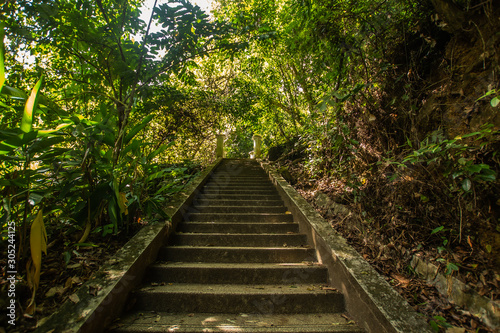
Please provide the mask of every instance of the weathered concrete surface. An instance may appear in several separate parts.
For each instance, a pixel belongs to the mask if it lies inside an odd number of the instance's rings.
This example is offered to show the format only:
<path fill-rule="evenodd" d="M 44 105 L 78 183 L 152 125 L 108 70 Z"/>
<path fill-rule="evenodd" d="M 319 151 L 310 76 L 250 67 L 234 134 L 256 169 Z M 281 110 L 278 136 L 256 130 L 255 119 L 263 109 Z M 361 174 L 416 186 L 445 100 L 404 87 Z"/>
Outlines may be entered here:
<path fill-rule="evenodd" d="M 265 170 L 269 173 L 271 180 L 275 183 L 282 198 L 296 220 L 300 225 L 301 232 L 306 234 L 310 245 L 314 246 L 319 260 L 328 267 L 331 284 L 345 295 L 347 310 L 357 323 L 369 332 L 380 333 L 390 332 L 407 333 L 418 333 L 433 332 L 427 324 L 391 286 L 349 245 L 299 194 L 268 164 L 262 163 Z"/>
<path fill-rule="evenodd" d="M 133 333 L 141 332 L 154 333 L 166 332 L 168 329 L 172 332 L 246 332 L 257 333 L 282 332 L 286 333 L 297 332 L 304 332 L 304 323 L 310 323 L 307 327 L 307 332 L 325 332 L 332 333 L 336 332 L 347 333 L 363 333 L 355 323 L 340 314 L 323 313 L 319 314 L 283 314 L 279 315 L 275 314 L 270 315 L 266 314 L 248 314 L 244 313 L 236 314 L 193 313 L 176 314 L 160 312 L 161 313 L 138 313 L 134 316 L 129 316 L 120 331 L 126 333 L 128 332 Z"/>
<path fill-rule="evenodd" d="M 146 286 L 134 292 L 135 307 L 144 312 L 155 311 L 177 313 L 229 313 L 233 314 L 244 313 L 257 313 L 265 308 L 265 312 L 276 314 L 313 313 L 344 313 L 344 298 L 342 294 L 333 290 L 322 289 L 320 285 L 313 285 L 309 284 L 303 285 L 256 285 L 252 284 L 246 285 L 224 284 L 190 284 L 174 283 L 165 285 L 151 286 Z"/>
<path fill-rule="evenodd" d="M 465 284 L 452 276 L 445 276 L 438 272 L 438 267 L 430 263 L 427 263 L 421 258 L 414 256 L 412 260 L 411 265 L 418 274 L 429 283 L 437 287 L 440 293 L 446 296 L 457 305 L 465 308 L 473 315 L 477 317 L 488 326 L 494 329 L 500 329 L 500 302 L 496 302 L 480 295 Z"/>
<path fill-rule="evenodd" d="M 104 264 L 102 268 L 76 292 L 77 298 L 73 297 L 77 302 L 66 301 L 59 310 L 39 325 L 36 332 L 67 333 L 76 332 L 100 333 L 123 311 L 129 292 L 141 282 L 146 267 L 155 261 L 159 250 L 167 237 L 175 228 L 178 222 L 182 220 L 183 216 L 189 213 L 189 207 L 194 197 L 205 183 L 213 170 L 221 162 L 220 158 L 188 185 L 164 211 L 171 217 L 170 221 L 144 227 L 110 260 Z"/>

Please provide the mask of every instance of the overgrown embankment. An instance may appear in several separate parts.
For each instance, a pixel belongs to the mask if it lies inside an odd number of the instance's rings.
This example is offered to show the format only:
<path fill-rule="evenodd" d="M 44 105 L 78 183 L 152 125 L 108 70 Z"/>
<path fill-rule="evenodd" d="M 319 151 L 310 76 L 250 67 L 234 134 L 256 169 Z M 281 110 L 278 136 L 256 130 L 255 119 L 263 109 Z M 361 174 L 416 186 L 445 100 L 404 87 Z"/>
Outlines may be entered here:
<path fill-rule="evenodd" d="M 354 244 L 363 255 L 400 290 L 417 310 L 427 314 L 436 329 L 445 329 L 448 324 L 465 327 L 468 332 L 489 331 L 479 320 L 458 309 L 419 279 L 409 265 L 414 255 L 439 265 L 442 274 L 456 277 L 466 283 L 480 294 L 498 302 L 500 279 L 500 184 L 498 179 L 500 142 L 499 90 L 500 9 L 488 2 L 465 6 L 454 4 L 450 7 L 441 6 L 444 1 L 433 1 L 434 7 L 427 8 L 429 14 L 422 17 L 412 31 L 400 31 L 405 37 L 388 46 L 382 67 L 371 67 L 384 73 L 373 81 L 371 90 L 361 90 L 355 97 L 345 101 L 337 114 L 337 123 L 323 136 L 313 131 L 269 151 L 282 173 L 307 198 L 318 207 L 335 228 Z"/>

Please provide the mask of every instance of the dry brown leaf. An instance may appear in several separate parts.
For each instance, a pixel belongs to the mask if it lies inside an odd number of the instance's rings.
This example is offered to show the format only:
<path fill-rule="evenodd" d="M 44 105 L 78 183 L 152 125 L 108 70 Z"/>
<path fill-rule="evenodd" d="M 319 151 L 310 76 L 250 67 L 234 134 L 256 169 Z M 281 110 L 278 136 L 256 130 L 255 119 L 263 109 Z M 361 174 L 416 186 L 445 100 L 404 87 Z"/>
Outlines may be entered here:
<path fill-rule="evenodd" d="M 71 301 L 76 304 L 76 302 L 77 304 L 80 300 L 77 294 L 76 293 L 69 296 L 70 301 Z"/>

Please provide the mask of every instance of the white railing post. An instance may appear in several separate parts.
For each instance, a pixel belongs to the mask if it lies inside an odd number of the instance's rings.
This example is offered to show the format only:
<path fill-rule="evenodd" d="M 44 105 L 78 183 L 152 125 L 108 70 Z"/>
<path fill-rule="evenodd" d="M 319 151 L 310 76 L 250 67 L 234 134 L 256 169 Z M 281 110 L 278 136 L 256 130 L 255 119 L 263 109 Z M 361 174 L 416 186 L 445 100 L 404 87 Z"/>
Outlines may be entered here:
<path fill-rule="evenodd" d="M 259 135 L 255 134 L 253 137 L 254 145 L 254 151 L 253 151 L 255 160 L 256 159 L 259 159 L 261 156 L 261 143 L 262 137 Z"/>
<path fill-rule="evenodd" d="M 223 158 L 224 156 L 224 143 L 225 135 L 223 134 L 218 134 L 217 137 L 216 157 L 217 158 Z"/>

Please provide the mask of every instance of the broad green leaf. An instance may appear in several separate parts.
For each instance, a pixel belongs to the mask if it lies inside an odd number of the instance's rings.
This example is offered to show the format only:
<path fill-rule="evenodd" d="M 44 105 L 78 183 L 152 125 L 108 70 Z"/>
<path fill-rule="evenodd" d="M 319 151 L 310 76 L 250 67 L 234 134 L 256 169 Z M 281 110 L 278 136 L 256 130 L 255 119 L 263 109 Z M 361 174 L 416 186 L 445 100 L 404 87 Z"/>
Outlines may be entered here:
<path fill-rule="evenodd" d="M 41 87 L 43 83 L 43 78 L 42 76 L 33 89 L 30 96 L 27 101 L 25 107 L 20 127 L 23 132 L 27 133 L 32 130 L 33 114 L 37 106 L 38 102 L 39 94 Z"/>
<path fill-rule="evenodd" d="M 154 118 L 154 115 L 150 114 L 152 115 L 148 115 L 143 121 L 132 128 L 129 133 L 125 136 L 124 141 L 124 143 L 125 145 L 129 143 L 135 136 L 139 132 Z"/>
<path fill-rule="evenodd" d="M 162 146 L 148 155 L 147 159 L 150 161 L 157 156 L 163 152 L 174 144 L 174 142 L 169 142 L 171 143 Z"/>
<path fill-rule="evenodd" d="M 43 138 L 39 140 L 38 140 L 33 144 L 30 146 L 28 150 L 32 153 L 39 153 L 51 146 L 62 142 L 65 140 L 63 137 L 50 137 L 48 138 Z"/>
<path fill-rule="evenodd" d="M 128 152 L 133 151 L 134 151 L 139 148 L 140 148 L 141 144 L 142 143 L 138 140 L 134 140 L 124 148 L 122 152 L 122 156 L 125 156 Z"/>
<path fill-rule="evenodd" d="M 1 91 L 1 93 L 7 96 L 11 97 L 15 99 L 21 100 L 25 100 L 28 98 L 27 94 L 23 91 L 19 89 L 7 86 L 4 85 Z"/>

